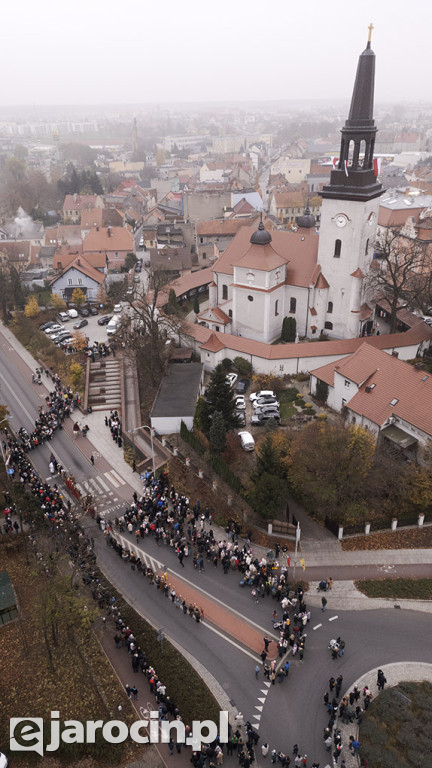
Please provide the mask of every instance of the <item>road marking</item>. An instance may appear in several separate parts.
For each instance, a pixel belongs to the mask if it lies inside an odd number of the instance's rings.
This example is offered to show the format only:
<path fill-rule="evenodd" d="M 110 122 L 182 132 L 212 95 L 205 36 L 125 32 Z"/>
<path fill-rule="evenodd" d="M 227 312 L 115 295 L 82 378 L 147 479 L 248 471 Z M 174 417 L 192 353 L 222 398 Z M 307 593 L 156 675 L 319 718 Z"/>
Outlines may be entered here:
<path fill-rule="evenodd" d="M 108 492 L 110 492 L 111 489 L 103 479 L 101 476 L 97 476 L 97 481 L 101 487 L 103 491 Z"/>
<path fill-rule="evenodd" d="M 258 696 L 258 701 L 259 701 L 264 704 L 266 700 L 265 698 L 259 698 Z"/>
<path fill-rule="evenodd" d="M 263 706 L 255 706 L 255 710 L 256 709 L 260 712 L 262 712 L 263 708 Z"/>
<path fill-rule="evenodd" d="M 337 615 L 335 616 L 334 616 L 330 618 L 329 617 L 329 622 L 333 621 L 337 619 L 338 619 L 338 615 Z"/>
<path fill-rule="evenodd" d="M 321 623 L 319 624 L 318 624 L 315 626 L 313 628 L 314 631 L 323 626 L 322 625 Z"/>
<path fill-rule="evenodd" d="M 258 720 L 259 722 L 261 719 L 261 715 L 257 715 L 255 714 L 254 713 L 253 718 Z"/>
<path fill-rule="evenodd" d="M 268 689 L 261 689 L 261 693 L 262 693 L 266 696 L 268 693 Z"/>
<path fill-rule="evenodd" d="M 212 625 L 202 620 L 201 622 L 205 627 L 224 639 L 226 641 L 251 658 L 255 661 L 259 661 L 259 657 L 255 655 L 233 640 L 226 635 L 226 633 L 223 633 L 217 629 Z"/>
<path fill-rule="evenodd" d="M 269 688 L 271 684 L 270 682 L 264 682 L 265 685 Z"/>
<path fill-rule="evenodd" d="M 120 474 L 118 473 L 113 469 L 111 469 L 110 472 L 111 475 L 118 481 L 120 485 L 122 485 L 126 484 L 126 482 Z"/>
<path fill-rule="evenodd" d="M 274 634 L 269 633 L 258 624 L 242 614 L 240 614 L 233 608 L 209 593 L 205 590 L 189 580 L 182 575 L 174 571 L 169 567 L 165 570 L 172 573 L 176 577 L 180 579 L 207 597 L 212 601 L 218 603 L 231 613 L 235 614 L 241 618 L 247 623 L 253 626 L 264 633 L 266 636 L 270 636 L 279 641 L 279 637 Z"/>
<path fill-rule="evenodd" d="M 115 488 L 118 488 L 120 486 L 120 482 L 119 484 L 113 477 L 112 478 L 110 472 L 105 472 L 104 474 L 105 476 L 111 483 Z"/>

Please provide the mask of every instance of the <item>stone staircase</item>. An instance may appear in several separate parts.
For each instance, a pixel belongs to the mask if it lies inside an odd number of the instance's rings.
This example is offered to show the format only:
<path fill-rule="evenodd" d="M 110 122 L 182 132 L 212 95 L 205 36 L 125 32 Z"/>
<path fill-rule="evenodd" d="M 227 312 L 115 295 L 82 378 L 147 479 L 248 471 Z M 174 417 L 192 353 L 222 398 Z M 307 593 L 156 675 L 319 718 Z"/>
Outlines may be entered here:
<path fill-rule="evenodd" d="M 120 362 L 114 358 L 108 357 L 90 363 L 90 370 L 88 396 L 88 407 L 95 411 L 100 410 L 119 410 L 121 407 L 121 369 Z"/>

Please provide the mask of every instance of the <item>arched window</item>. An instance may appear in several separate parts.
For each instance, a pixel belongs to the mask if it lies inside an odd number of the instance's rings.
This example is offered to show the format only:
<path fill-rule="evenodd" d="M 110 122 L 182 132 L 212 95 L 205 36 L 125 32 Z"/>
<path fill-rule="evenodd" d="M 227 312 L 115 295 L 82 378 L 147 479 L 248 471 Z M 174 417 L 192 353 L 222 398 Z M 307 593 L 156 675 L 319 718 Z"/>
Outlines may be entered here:
<path fill-rule="evenodd" d="M 333 323 L 328 321 L 326 321 L 324 325 L 324 328 L 327 330 L 333 330 Z"/>
<path fill-rule="evenodd" d="M 296 298 L 292 297 L 290 299 L 290 313 L 295 313 L 296 311 Z"/>
<path fill-rule="evenodd" d="M 225 284 L 223 284 L 222 287 L 222 298 L 223 300 L 227 300 L 228 298 L 228 286 Z"/>
<path fill-rule="evenodd" d="M 279 304 L 279 300 L 276 300 L 275 303 L 275 316 L 278 316 L 279 315 L 278 306 Z"/>
<path fill-rule="evenodd" d="M 232 309 L 228 310 L 228 314 L 231 319 L 232 317 L 232 310 L 230 310 Z"/>
<path fill-rule="evenodd" d="M 336 239 L 335 241 L 334 256 L 336 258 L 340 258 L 341 252 L 341 247 L 342 243 L 340 239 Z"/>
<path fill-rule="evenodd" d="M 368 253 L 369 245 L 369 237 L 366 242 L 365 249 L 365 255 L 369 254 Z"/>
<path fill-rule="evenodd" d="M 332 313 L 333 311 L 333 302 L 329 301 L 331 302 L 328 302 L 327 313 Z"/>

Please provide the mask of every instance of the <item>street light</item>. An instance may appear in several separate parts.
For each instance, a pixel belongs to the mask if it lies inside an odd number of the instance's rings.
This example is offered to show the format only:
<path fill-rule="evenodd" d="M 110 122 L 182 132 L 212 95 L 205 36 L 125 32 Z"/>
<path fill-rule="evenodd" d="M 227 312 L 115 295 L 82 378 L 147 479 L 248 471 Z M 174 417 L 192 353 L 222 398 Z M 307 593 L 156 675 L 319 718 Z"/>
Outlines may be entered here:
<path fill-rule="evenodd" d="M 153 435 L 153 428 L 147 425 L 143 424 L 136 428 L 131 430 L 133 438 L 134 456 L 135 459 L 135 433 L 141 429 L 148 429 L 150 434 L 152 461 L 153 475 L 155 478 L 155 458 L 154 454 Z"/>

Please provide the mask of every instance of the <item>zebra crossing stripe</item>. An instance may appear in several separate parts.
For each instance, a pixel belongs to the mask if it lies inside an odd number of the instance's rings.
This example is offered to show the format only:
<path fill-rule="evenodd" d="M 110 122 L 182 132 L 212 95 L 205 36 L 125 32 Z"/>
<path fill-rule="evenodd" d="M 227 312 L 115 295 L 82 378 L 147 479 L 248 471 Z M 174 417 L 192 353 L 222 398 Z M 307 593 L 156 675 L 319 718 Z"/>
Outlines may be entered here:
<path fill-rule="evenodd" d="M 119 538 L 121 545 L 131 553 L 137 554 L 143 563 L 148 567 L 152 569 L 154 573 L 163 570 L 163 564 L 138 547 L 131 541 L 123 536 L 116 534 L 116 538 Z"/>
<path fill-rule="evenodd" d="M 110 487 L 108 485 L 101 476 L 97 476 L 97 481 L 101 487 L 104 492 L 108 492 L 110 491 Z"/>
<path fill-rule="evenodd" d="M 120 483 L 119 483 L 112 477 L 110 472 L 105 472 L 104 475 L 111 483 L 115 488 L 118 488 L 120 485 Z"/>
<path fill-rule="evenodd" d="M 121 485 L 125 484 L 126 482 L 120 474 L 118 473 L 113 469 L 110 472 L 110 473 L 119 483 Z"/>

